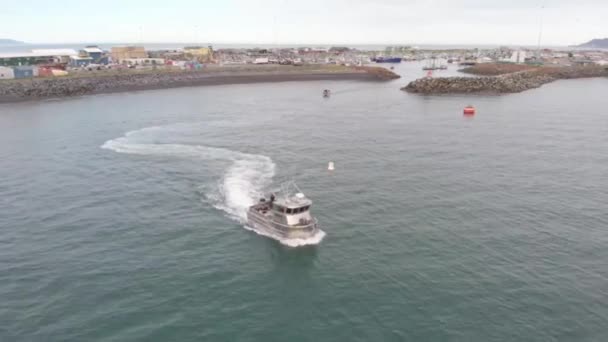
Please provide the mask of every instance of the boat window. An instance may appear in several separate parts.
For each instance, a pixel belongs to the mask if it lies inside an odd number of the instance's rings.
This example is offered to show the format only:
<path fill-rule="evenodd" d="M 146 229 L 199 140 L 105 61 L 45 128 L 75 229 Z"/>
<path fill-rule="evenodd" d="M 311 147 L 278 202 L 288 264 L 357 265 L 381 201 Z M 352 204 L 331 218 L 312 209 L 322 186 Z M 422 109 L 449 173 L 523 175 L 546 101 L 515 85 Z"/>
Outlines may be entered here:
<path fill-rule="evenodd" d="M 289 208 L 288 207 L 286 213 L 288 214 L 292 214 L 293 212 L 293 210 Z"/>

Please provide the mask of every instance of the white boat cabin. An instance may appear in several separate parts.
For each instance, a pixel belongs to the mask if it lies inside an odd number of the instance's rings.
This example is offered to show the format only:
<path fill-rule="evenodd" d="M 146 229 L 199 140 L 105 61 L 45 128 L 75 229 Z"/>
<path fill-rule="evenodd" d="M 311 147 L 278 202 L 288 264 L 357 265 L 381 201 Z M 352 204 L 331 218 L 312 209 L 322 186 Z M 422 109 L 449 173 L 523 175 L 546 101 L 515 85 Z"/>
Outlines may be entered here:
<path fill-rule="evenodd" d="M 312 202 L 304 197 L 303 194 L 297 194 L 296 198 L 282 199 L 278 199 L 272 203 L 272 207 L 274 214 L 274 220 L 287 225 L 305 225 L 310 223 L 313 219 L 310 213 L 310 209 Z"/>

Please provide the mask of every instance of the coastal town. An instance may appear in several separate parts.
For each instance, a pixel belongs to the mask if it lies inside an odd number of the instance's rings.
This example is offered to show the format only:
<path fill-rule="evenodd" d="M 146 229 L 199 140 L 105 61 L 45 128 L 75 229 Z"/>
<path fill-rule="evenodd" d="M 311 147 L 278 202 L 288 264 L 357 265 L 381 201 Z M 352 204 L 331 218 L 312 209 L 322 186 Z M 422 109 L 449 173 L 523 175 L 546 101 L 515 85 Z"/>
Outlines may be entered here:
<path fill-rule="evenodd" d="M 513 93 L 535 88 L 559 79 L 571 78 L 608 77 L 608 51 L 600 49 L 532 49 L 503 47 L 487 49 L 425 49 L 407 46 L 391 46 L 376 50 L 362 49 L 339 46 L 329 47 L 267 48 L 216 48 L 198 45 L 167 49 L 147 49 L 143 46 L 121 46 L 103 47 L 91 45 L 76 49 L 64 48 L 44 49 L 0 54 L 0 102 L 8 102 L 111 92 L 225 84 L 319 80 L 354 80 L 385 81 L 401 78 L 395 65 L 409 63 L 422 70 L 415 80 L 400 89 L 410 93 L 429 94 L 462 93 Z M 462 72 L 462 77 L 442 77 L 441 73 L 434 74 L 434 70 L 444 70 L 448 68 Z M 471 77 L 464 74 L 471 74 L 479 77 Z M 424 69 L 426 76 L 420 77 Z"/>
<path fill-rule="evenodd" d="M 90 71 L 134 69 L 157 69 L 200 70 L 211 65 L 228 67 L 234 65 L 264 65 L 268 64 L 300 66 L 305 64 L 359 66 L 375 63 L 390 62 L 426 61 L 430 68 L 440 68 L 452 63 L 467 66 L 486 63 L 495 63 L 562 66 L 608 65 L 608 51 L 588 49 L 529 49 L 502 47 L 490 49 L 453 49 L 441 50 L 404 46 L 390 46 L 380 51 L 364 50 L 346 47 L 253 48 L 245 49 L 215 49 L 211 46 L 186 46 L 176 49 L 148 50 L 143 46 L 119 46 L 103 49 L 98 46 L 83 46 L 80 50 L 66 48 L 44 49 L 35 49 L 27 52 L 11 53 L 0 53 L 0 79 L 43 77 L 58 77 Z"/>

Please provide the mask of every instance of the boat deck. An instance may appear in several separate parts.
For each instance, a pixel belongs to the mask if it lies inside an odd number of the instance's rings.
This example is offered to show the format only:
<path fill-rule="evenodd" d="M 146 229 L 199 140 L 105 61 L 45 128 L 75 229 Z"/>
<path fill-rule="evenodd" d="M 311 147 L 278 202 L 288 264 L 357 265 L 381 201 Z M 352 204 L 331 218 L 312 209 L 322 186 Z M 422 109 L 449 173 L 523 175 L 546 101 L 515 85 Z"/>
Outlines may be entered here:
<path fill-rule="evenodd" d="M 269 203 L 265 202 L 260 202 L 250 207 L 250 210 L 253 210 L 259 214 L 265 216 L 263 217 L 270 218 L 271 216 L 271 209 Z"/>

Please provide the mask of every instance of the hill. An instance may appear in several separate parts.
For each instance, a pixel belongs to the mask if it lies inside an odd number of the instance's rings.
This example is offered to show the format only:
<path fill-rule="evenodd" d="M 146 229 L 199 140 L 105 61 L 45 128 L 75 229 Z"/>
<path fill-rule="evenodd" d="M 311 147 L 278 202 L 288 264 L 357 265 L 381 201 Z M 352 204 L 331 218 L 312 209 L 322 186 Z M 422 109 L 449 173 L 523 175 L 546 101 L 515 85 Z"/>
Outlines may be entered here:
<path fill-rule="evenodd" d="M 587 48 L 593 48 L 608 49 L 608 38 L 605 38 L 601 39 L 593 39 L 590 41 L 583 44 L 578 45 L 578 47 Z"/>
<path fill-rule="evenodd" d="M 0 45 L 13 45 L 24 44 L 24 42 L 19 41 L 11 39 L 4 39 L 0 38 Z"/>

